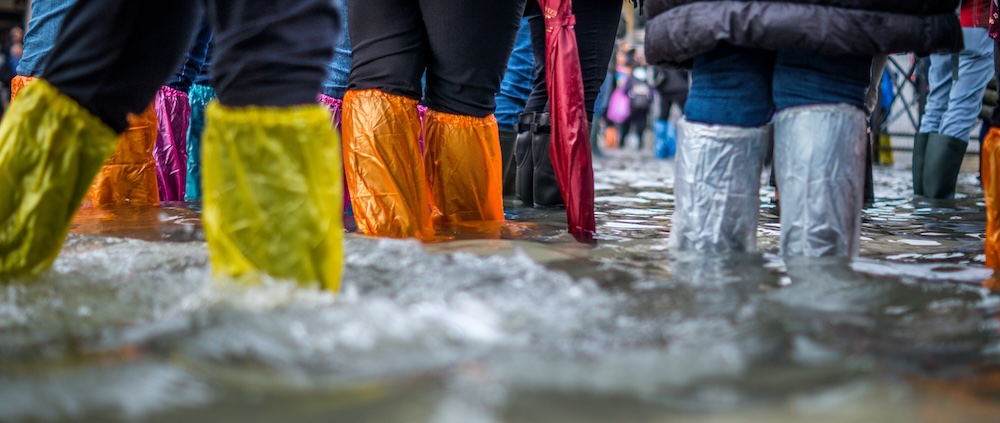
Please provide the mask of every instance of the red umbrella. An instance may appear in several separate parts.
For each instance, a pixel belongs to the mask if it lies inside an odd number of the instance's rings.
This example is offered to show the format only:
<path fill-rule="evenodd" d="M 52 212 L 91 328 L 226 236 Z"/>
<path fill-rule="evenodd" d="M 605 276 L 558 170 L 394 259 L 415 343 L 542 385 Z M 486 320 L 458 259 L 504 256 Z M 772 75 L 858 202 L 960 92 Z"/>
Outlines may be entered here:
<path fill-rule="evenodd" d="M 551 131 L 550 156 L 566 206 L 569 231 L 579 242 L 593 242 L 595 232 L 593 171 L 588 127 L 584 103 L 582 76 L 574 27 L 575 23 L 571 0 L 538 0 L 544 15 L 546 27 L 546 67 L 550 109 Z"/>

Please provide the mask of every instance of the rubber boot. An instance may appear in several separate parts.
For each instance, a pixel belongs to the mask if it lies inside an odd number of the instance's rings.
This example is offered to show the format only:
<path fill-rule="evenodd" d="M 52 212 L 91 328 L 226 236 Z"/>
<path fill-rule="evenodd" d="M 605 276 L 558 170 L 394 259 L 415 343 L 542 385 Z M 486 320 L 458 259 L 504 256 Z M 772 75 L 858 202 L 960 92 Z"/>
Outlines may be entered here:
<path fill-rule="evenodd" d="M 153 150 L 157 135 L 158 120 L 152 103 L 142 114 L 129 114 L 128 119 L 129 128 L 120 135 L 114 152 L 105 162 L 85 196 L 84 205 L 99 207 L 124 205 L 139 206 L 159 206 L 159 199 L 156 166 L 153 157 Z M 22 89 L 37 78 L 18 76 L 12 82 L 12 101 L 17 98 Z"/>
<path fill-rule="evenodd" d="M 531 112 L 527 113 L 522 113 L 519 117 L 519 122 L 516 127 L 517 135 L 514 152 L 516 169 L 515 176 L 515 191 L 516 199 L 522 202 L 522 206 L 531 207 L 534 205 L 534 197 L 533 190 L 534 178 L 533 174 L 534 170 L 534 163 L 532 157 L 532 144 L 533 132 L 536 125 L 536 116 L 541 115 L 538 113 Z"/>
<path fill-rule="evenodd" d="M 114 131 L 75 101 L 61 93 L 46 81 L 39 79 L 23 88 L 0 124 L 0 276 L 40 272 L 50 267 L 57 256 L 68 234 L 71 219 L 81 205 L 88 188 L 104 162 L 114 151 L 118 138 Z"/>
<path fill-rule="evenodd" d="M 347 91 L 343 103 L 342 127 L 344 139 L 345 166 L 355 219 L 360 231 L 366 235 L 402 238 L 413 237 L 428 239 L 434 236 L 423 156 L 420 149 L 421 124 L 418 115 L 416 100 L 371 89 Z"/>
<path fill-rule="evenodd" d="M 770 134 L 767 127 L 749 128 L 696 123 L 681 119 L 677 125 L 678 130 L 674 193 L 676 208 L 673 216 L 669 244 L 674 250 L 709 253 L 753 252 L 756 247 L 756 232 L 759 209 L 759 191 L 765 138 Z"/>
<path fill-rule="evenodd" d="M 957 181 L 964 159 L 968 144 L 960 139 L 940 134 L 929 134 L 925 154 L 923 172 L 923 183 L 925 196 L 934 199 L 954 199 Z"/>
<path fill-rule="evenodd" d="M 206 110 L 207 124 L 203 140 L 204 180 L 203 219 L 213 274 L 257 282 L 263 273 L 276 278 L 293 280 L 304 286 L 318 285 L 335 292 L 339 287 L 343 262 L 342 247 L 340 144 L 330 121 L 330 113 L 318 105 L 287 107 L 258 107 L 230 108 L 213 101 Z"/>
<path fill-rule="evenodd" d="M 928 133 L 917 133 L 914 137 L 912 160 L 912 175 L 914 196 L 921 197 L 925 195 L 923 178 L 924 174 L 925 158 L 926 149 L 929 135 Z"/>
<path fill-rule="evenodd" d="M 516 163 L 514 159 L 514 152 L 516 144 L 517 135 L 517 131 L 499 130 L 499 136 L 502 160 L 503 180 L 503 196 L 505 197 L 516 194 Z"/>
<path fill-rule="evenodd" d="M 157 167 L 160 201 L 182 201 L 185 195 L 187 171 L 188 153 L 186 142 L 191 112 L 189 97 L 187 93 L 163 85 L 156 94 L 154 102 L 159 125 L 154 152 Z"/>
<path fill-rule="evenodd" d="M 861 216 L 868 145 L 865 113 L 859 108 L 845 104 L 792 107 L 776 114 L 774 119 L 776 176 L 781 192 L 781 252 L 785 257 L 855 256 L 859 249 Z"/>
<path fill-rule="evenodd" d="M 985 252 L 986 266 L 995 270 L 1000 268 L 1000 170 L 998 166 L 1000 162 L 1000 128 L 995 127 L 990 129 L 983 141 L 981 155 L 981 179 L 983 184 L 986 209 L 986 215 Z"/>
<path fill-rule="evenodd" d="M 431 194 L 432 220 L 437 226 L 465 222 L 504 221 L 502 186 L 502 161 L 496 118 L 492 115 L 482 118 L 441 112 L 430 109 L 425 116 L 425 142 L 426 146 L 425 169 Z"/>
<path fill-rule="evenodd" d="M 189 97 L 191 112 L 190 123 L 186 143 L 188 151 L 187 173 L 184 200 L 189 202 L 200 201 L 202 197 L 201 166 L 201 140 L 205 125 L 205 110 L 208 104 L 217 97 L 215 91 L 211 86 L 194 84 L 189 92 Z"/>
<path fill-rule="evenodd" d="M 563 207 L 564 203 L 555 172 L 549 155 L 550 151 L 551 128 L 548 113 L 536 115 L 536 125 L 532 135 L 533 184 L 532 183 L 533 202 L 536 207 Z"/>

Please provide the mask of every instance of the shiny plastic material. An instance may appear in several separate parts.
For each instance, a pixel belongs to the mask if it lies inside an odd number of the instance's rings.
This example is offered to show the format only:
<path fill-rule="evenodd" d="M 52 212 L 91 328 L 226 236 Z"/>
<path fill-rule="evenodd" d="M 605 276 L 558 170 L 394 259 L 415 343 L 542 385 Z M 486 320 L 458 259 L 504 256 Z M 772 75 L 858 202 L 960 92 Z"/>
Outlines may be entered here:
<path fill-rule="evenodd" d="M 425 139 L 427 150 L 424 163 L 431 194 L 432 218 L 437 225 L 465 222 L 504 221 L 503 207 L 502 162 L 497 121 L 493 115 L 482 118 L 452 114 L 430 110 L 426 113 L 426 126 Z"/>
<path fill-rule="evenodd" d="M 342 120 L 343 100 L 323 94 L 317 94 L 317 103 L 323 106 L 330 111 L 332 123 L 338 134 L 342 134 Z M 343 210 L 345 214 L 353 214 L 350 205 L 350 195 L 347 183 L 346 175 L 344 175 L 343 198 Z"/>
<path fill-rule="evenodd" d="M 986 223 L 985 248 L 986 266 L 995 269 L 1000 268 L 1000 173 L 997 166 L 1000 162 L 1000 128 L 995 127 L 990 129 L 982 144 L 981 159 L 981 178 L 985 192 L 986 214 Z"/>
<path fill-rule="evenodd" d="M 416 100 L 372 90 L 349 90 L 345 95 L 342 127 L 344 136 L 345 169 L 351 194 L 355 220 L 360 231 L 368 235 L 402 238 L 411 237 L 430 239 L 435 234 L 431 222 L 430 205 L 423 158 L 418 143 L 421 130 Z"/>
<path fill-rule="evenodd" d="M 188 153 L 186 142 L 191 113 L 191 109 L 188 94 L 164 85 L 156 94 L 154 102 L 159 125 L 154 152 L 157 169 L 160 197 L 161 201 L 180 201 L 184 198 L 186 187 Z"/>
<path fill-rule="evenodd" d="M 867 147 L 865 114 L 861 109 L 846 104 L 793 107 L 777 113 L 774 120 L 776 177 L 781 196 L 781 251 L 784 256 L 854 256 L 858 253 L 860 241 L 860 228 Z"/>
<path fill-rule="evenodd" d="M 190 124 L 188 130 L 186 143 L 188 154 L 186 185 L 184 197 L 184 201 L 200 201 L 202 196 L 201 181 L 201 143 L 202 135 L 205 125 L 205 109 L 210 102 L 216 98 L 216 91 L 211 87 L 206 85 L 194 84 L 189 92 L 189 102 L 191 110 Z"/>
<path fill-rule="evenodd" d="M 0 124 L 0 274 L 36 273 L 47 269 L 55 259 L 67 235 L 71 219 L 81 204 L 87 188 L 105 160 L 114 150 L 117 137 L 114 131 L 73 100 L 61 93 L 44 80 L 37 80 L 23 90 Z"/>
<path fill-rule="evenodd" d="M 768 127 L 750 128 L 694 123 L 682 119 L 677 124 L 678 132 L 675 168 L 674 191 L 676 208 L 672 223 L 669 245 L 676 250 L 709 253 L 753 252 L 756 247 L 756 231 L 759 212 L 759 189 L 764 145 L 769 133 Z"/>
<path fill-rule="evenodd" d="M 128 115 L 129 128 L 120 137 L 114 152 L 101 169 L 86 196 L 86 203 L 95 206 L 122 205 L 126 204 L 135 206 L 158 205 L 159 201 L 156 168 L 152 152 L 157 136 L 157 117 L 152 104 L 141 115 Z"/>
<path fill-rule="evenodd" d="M 11 82 L 11 100 L 17 97 L 18 93 L 29 83 L 36 78 L 26 76 L 22 76 L 18 75 L 13 78 Z"/>
<path fill-rule="evenodd" d="M 277 278 L 293 279 L 303 285 L 318 284 L 335 292 L 339 287 L 342 268 L 341 174 L 339 140 L 330 123 L 330 114 L 319 105 L 284 108 L 229 108 L 214 102 L 207 108 L 207 124 L 203 142 L 204 182 L 203 220 L 214 274 L 255 279 L 261 271 Z"/>
<path fill-rule="evenodd" d="M 151 105 L 141 115 L 128 115 L 129 128 L 120 137 L 114 152 L 101 169 L 85 196 L 84 204 L 97 207 L 113 205 L 154 206 L 159 204 L 156 169 L 152 153 L 157 134 L 157 119 L 153 106 Z M 19 76 L 12 84 L 12 101 L 21 90 L 36 78 Z"/>

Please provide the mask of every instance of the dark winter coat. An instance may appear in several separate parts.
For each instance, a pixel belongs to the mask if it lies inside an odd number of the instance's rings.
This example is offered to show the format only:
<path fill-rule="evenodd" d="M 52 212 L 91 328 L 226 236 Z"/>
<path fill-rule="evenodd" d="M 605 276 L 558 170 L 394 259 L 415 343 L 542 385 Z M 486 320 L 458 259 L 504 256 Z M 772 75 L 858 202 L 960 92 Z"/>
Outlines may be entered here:
<path fill-rule="evenodd" d="M 648 63 L 675 66 L 689 65 L 691 59 L 724 43 L 737 46 L 778 50 L 809 50 L 831 55 L 870 55 L 901 52 L 915 52 L 919 54 L 961 50 L 963 46 L 961 29 L 956 11 L 959 5 L 958 0 L 774 0 L 766 1 L 744 0 L 647 0 L 646 11 L 650 18 L 647 24 L 645 48 Z"/>

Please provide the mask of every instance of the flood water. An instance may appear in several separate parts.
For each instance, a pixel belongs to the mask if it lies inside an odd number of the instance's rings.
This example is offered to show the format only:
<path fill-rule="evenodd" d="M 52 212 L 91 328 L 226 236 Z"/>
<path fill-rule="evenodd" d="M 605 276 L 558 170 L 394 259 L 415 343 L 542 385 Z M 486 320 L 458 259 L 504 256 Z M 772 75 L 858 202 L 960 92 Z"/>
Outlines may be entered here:
<path fill-rule="evenodd" d="M 441 233 L 448 240 L 431 244 L 347 236 L 344 288 L 338 296 L 277 281 L 251 287 L 211 278 L 196 204 L 169 204 L 156 208 L 81 211 L 55 268 L 43 275 L 0 285 L 0 421 L 301 422 L 773 422 L 1000 422 L 1000 297 L 989 293 L 991 271 L 983 267 L 984 200 L 974 173 L 962 174 L 957 202 L 912 201 L 908 170 L 876 170 L 876 203 L 865 210 L 861 257 L 852 263 L 836 260 L 784 261 L 777 256 L 779 227 L 772 189 L 764 188 L 758 246 L 762 254 L 710 257 L 673 254 L 665 248 L 673 206 L 671 164 L 622 153 L 596 162 L 598 244 L 579 245 L 563 232 L 563 211 L 508 208 L 508 222 L 489 227 L 453 228 Z"/>

